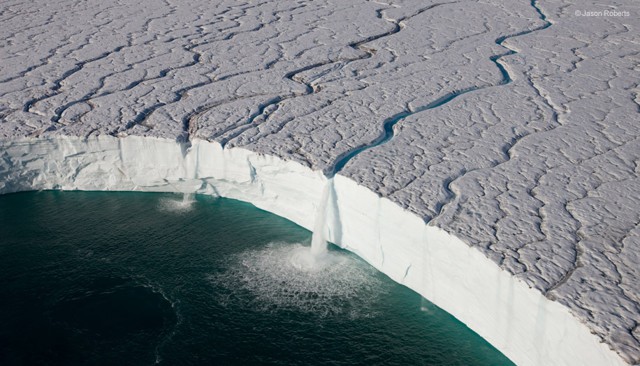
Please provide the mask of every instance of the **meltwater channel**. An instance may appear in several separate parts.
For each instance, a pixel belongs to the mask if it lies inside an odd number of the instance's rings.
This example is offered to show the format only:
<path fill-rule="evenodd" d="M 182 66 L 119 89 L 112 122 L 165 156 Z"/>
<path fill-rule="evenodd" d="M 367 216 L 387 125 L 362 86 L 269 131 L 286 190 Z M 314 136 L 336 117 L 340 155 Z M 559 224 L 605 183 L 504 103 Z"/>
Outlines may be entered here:
<path fill-rule="evenodd" d="M 300 266 L 298 255 L 310 248 L 312 233 L 284 219 L 239 201 L 205 196 L 182 196 L 174 194 L 83 192 L 43 192 L 13 193 L 0 198 L 0 365 L 52 364 L 57 365 L 368 365 L 511 365 L 510 361 L 465 326 L 412 291 L 392 281 L 350 253 L 329 247 L 330 263 L 318 269 Z"/>

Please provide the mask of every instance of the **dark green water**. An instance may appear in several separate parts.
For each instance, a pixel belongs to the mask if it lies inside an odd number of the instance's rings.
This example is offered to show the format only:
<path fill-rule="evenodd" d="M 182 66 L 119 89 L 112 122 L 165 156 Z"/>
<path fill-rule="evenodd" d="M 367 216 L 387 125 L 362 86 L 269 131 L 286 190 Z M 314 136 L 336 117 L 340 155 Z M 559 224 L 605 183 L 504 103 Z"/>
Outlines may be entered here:
<path fill-rule="evenodd" d="M 182 204 L 182 196 L 167 194 L 76 192 L 34 192 L 0 196 L 0 365 L 146 365 L 155 364 L 178 365 L 511 365 L 505 357 L 445 312 L 421 300 L 420 296 L 385 277 L 351 254 L 332 248 L 337 264 L 316 272 L 301 271 L 289 266 L 288 255 L 302 245 L 309 245 L 311 233 L 281 218 L 234 200 L 197 197 L 194 202 Z"/>

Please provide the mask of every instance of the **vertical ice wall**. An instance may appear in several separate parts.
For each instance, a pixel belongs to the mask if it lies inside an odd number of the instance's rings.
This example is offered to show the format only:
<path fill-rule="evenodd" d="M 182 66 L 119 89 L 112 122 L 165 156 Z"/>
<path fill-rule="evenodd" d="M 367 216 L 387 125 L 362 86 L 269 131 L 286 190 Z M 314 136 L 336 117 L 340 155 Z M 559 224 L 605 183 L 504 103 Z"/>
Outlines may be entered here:
<path fill-rule="evenodd" d="M 330 187 L 326 222 L 329 240 L 357 254 L 396 281 L 405 284 L 462 321 L 519 365 L 626 365 L 624 361 L 594 335 L 563 306 L 546 298 L 500 268 L 492 261 L 451 234 L 425 224 L 421 218 L 343 176 L 337 175 L 333 185 L 328 185 L 323 174 L 296 163 L 238 148 L 224 149 L 217 143 L 195 140 L 187 151 L 183 144 L 164 139 L 137 137 L 118 138 L 103 136 L 90 138 L 58 137 L 4 141 L 0 142 L 0 193 L 39 189 L 161 191 L 210 194 L 243 200 L 288 219 L 308 229 L 313 229 L 315 217 L 309 213 L 318 211 L 324 187 Z"/>

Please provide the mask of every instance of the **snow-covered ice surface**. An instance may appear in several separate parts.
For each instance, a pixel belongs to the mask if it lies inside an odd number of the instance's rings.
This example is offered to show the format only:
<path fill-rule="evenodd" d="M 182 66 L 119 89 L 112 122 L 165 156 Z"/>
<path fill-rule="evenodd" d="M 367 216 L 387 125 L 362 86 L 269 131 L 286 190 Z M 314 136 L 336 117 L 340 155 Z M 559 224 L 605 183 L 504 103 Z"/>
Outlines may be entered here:
<path fill-rule="evenodd" d="M 497 265 L 553 301 L 563 305 L 630 365 L 640 363 L 640 46 L 640 6 L 635 0 L 596 2 L 486 0 L 482 1 L 249 1 L 58 1 L 3 1 L 0 5 L 0 138 L 3 142 L 0 192 L 38 187 L 33 174 L 22 185 L 9 180 L 18 150 L 26 157 L 34 151 L 12 149 L 11 141 L 62 136 L 145 136 L 183 142 L 208 140 L 299 163 L 316 171 L 347 177 L 479 250 Z M 45 165 L 26 159 L 21 168 L 44 169 Z M 84 174 L 81 166 L 67 181 Z"/>

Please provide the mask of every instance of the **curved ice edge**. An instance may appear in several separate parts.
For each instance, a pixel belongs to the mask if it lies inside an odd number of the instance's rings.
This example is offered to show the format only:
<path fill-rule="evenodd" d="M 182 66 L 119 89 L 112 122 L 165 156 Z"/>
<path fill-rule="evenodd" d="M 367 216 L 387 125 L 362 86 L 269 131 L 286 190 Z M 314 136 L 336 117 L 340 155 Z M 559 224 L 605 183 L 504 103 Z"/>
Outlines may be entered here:
<path fill-rule="evenodd" d="M 329 240 L 355 253 L 392 279 L 409 287 L 454 316 L 476 332 L 518 365 L 628 365 L 562 305 L 549 299 L 500 268 L 480 252 L 443 230 L 425 224 L 422 219 L 345 177 L 337 175 L 334 180 L 334 199 L 329 208 Z M 65 190 L 136 191 L 177 192 L 218 195 L 248 202 L 260 208 L 288 219 L 310 230 L 314 223 L 316 210 L 326 179 L 323 174 L 297 163 L 239 148 L 223 149 L 220 144 L 201 140 L 192 140 L 190 149 L 173 140 L 149 137 L 132 136 L 121 138 L 102 136 L 87 138 L 60 136 L 55 137 L 0 140 L 0 194 L 20 191 L 57 189 Z"/>

